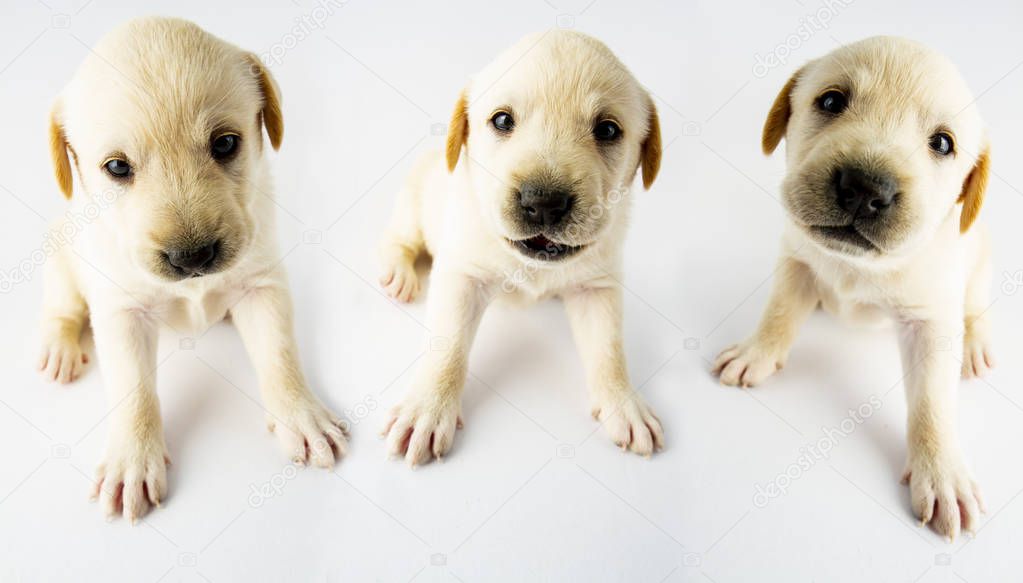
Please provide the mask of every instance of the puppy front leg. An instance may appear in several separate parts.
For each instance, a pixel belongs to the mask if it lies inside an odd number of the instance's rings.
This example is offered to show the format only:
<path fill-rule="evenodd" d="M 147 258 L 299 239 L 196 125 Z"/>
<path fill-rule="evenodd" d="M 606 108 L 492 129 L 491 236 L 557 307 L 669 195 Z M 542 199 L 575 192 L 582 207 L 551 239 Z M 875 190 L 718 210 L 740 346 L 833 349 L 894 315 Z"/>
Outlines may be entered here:
<path fill-rule="evenodd" d="M 947 322 L 915 321 L 902 323 L 900 343 L 904 368 L 908 407 L 908 461 L 903 480 L 910 488 L 912 508 L 923 524 L 933 521 L 934 529 L 953 540 L 962 529 L 973 533 L 984 506 L 978 488 L 966 466 L 959 445 L 956 428 L 956 390 L 960 374 L 960 367 L 956 357 L 963 350 L 961 319 Z"/>
<path fill-rule="evenodd" d="M 616 444 L 623 449 L 647 456 L 663 447 L 663 432 L 660 422 L 633 387 L 628 378 L 622 339 L 622 295 L 619 286 L 580 289 L 564 295 L 564 302 L 586 373 L 590 390 L 593 416 L 600 421 Z"/>
<path fill-rule="evenodd" d="M 99 363 L 103 370 L 111 412 L 107 449 L 104 460 L 97 469 L 93 499 L 99 499 L 108 519 L 120 513 L 133 523 L 147 511 L 149 504 L 159 506 L 167 491 L 166 467 L 168 460 L 156 390 L 156 355 L 158 335 L 156 324 L 144 314 L 129 309 L 100 313 L 92 320 Z"/>
<path fill-rule="evenodd" d="M 407 463 L 412 467 L 428 461 L 431 455 L 439 460 L 451 447 L 456 429 L 460 426 L 461 396 L 467 375 L 469 353 L 480 321 L 489 301 L 488 288 L 476 279 L 457 273 L 443 272 L 435 269 L 427 302 L 427 325 L 431 335 L 429 347 L 417 371 L 411 388 L 400 404 L 393 408 L 383 432 L 386 437 L 389 456 L 405 456 Z"/>
<path fill-rule="evenodd" d="M 294 463 L 303 465 L 309 462 L 324 468 L 333 468 L 336 459 L 346 453 L 345 427 L 341 419 L 328 410 L 309 389 L 300 366 L 293 330 L 292 307 L 289 291 L 281 276 L 275 281 L 249 290 L 230 310 L 233 321 L 241 337 L 258 376 L 269 428 L 274 432 L 285 451 Z"/>
<path fill-rule="evenodd" d="M 989 247 L 989 234 L 985 231 L 977 235 L 980 241 L 977 246 L 975 264 L 967 279 L 965 299 L 965 324 L 964 343 L 961 373 L 962 378 L 984 377 L 995 367 L 995 361 L 992 346 L 989 317 L 988 312 L 991 305 L 990 288 L 992 276 L 992 268 Z"/>
<path fill-rule="evenodd" d="M 769 303 L 754 335 L 740 344 L 731 346 L 718 355 L 712 371 L 719 375 L 722 384 L 734 386 L 751 387 L 757 385 L 784 365 L 799 328 L 816 307 L 820 299 L 814 283 L 814 276 L 807 265 L 790 257 L 782 257 Z"/>
<path fill-rule="evenodd" d="M 37 368 L 47 380 L 68 383 L 76 381 L 89 359 L 81 347 L 80 339 L 88 317 L 87 305 L 77 285 L 68 257 L 69 249 L 61 249 L 44 265 L 44 281 L 42 325 L 42 346 L 37 363 Z"/>

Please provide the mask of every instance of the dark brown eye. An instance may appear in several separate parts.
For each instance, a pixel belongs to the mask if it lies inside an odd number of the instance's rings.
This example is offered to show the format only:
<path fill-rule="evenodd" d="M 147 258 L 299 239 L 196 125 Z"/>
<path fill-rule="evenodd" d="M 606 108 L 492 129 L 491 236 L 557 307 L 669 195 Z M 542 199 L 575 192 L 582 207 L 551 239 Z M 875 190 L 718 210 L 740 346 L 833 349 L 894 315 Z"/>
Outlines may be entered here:
<path fill-rule="evenodd" d="M 515 126 L 514 118 L 508 113 L 503 111 L 499 111 L 492 116 L 491 123 L 496 130 L 505 133 L 511 132 Z"/>
<path fill-rule="evenodd" d="M 132 173 L 132 168 L 128 162 L 122 159 L 109 159 L 104 165 L 104 168 L 109 175 L 117 179 L 122 179 L 130 177 Z"/>
<path fill-rule="evenodd" d="M 845 94 L 838 90 L 831 89 L 825 92 L 819 96 L 816 103 L 819 110 L 832 115 L 840 115 L 848 106 L 848 100 Z"/>
<path fill-rule="evenodd" d="M 948 156 L 954 152 L 954 143 L 950 135 L 945 132 L 937 132 L 929 138 L 929 147 L 936 153 L 942 156 Z"/>
<path fill-rule="evenodd" d="M 614 121 L 608 120 L 604 120 L 597 123 L 594 127 L 593 132 L 594 138 L 598 141 L 607 142 L 616 140 L 621 136 L 622 130 Z"/>
<path fill-rule="evenodd" d="M 223 134 L 213 139 L 211 146 L 211 154 L 214 159 L 219 160 L 225 160 L 231 157 L 237 150 L 240 140 L 240 136 L 233 134 Z"/>

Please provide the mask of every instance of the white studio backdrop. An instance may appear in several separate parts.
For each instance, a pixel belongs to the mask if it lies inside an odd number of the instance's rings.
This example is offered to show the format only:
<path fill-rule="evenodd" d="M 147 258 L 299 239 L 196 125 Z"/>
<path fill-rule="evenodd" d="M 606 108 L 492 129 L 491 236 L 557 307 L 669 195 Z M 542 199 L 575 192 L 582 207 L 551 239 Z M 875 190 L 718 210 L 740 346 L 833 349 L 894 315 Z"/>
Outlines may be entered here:
<path fill-rule="evenodd" d="M 879 0 L 783 0 L 779 2 L 624 2 L 613 0 L 529 0 L 517 3 L 284 0 L 235 4 L 191 1 L 7 0 L 0 9 L 0 248 L 3 385 L 0 391 L 0 580 L 7 581 L 620 581 L 1009 581 L 1023 568 L 1023 467 L 1014 445 L 1023 441 L 1023 293 L 1023 238 L 1018 225 L 1023 203 L 1023 42 L 1017 33 L 1023 9 L 1017 2 L 886 2 Z M 168 503 L 133 528 L 121 519 L 108 524 L 87 498 L 93 469 L 103 452 L 108 409 L 97 368 L 68 388 L 44 383 L 32 369 L 42 285 L 38 261 L 45 221 L 65 212 L 48 160 L 46 122 L 51 102 L 99 37 L 125 19 L 151 14 L 187 17 L 221 37 L 264 56 L 282 89 L 286 133 L 281 151 L 273 157 L 282 251 L 293 287 L 302 360 L 315 392 L 355 422 L 350 454 L 331 472 L 289 466 L 264 426 L 253 372 L 234 330 L 224 323 L 202 335 L 161 337 L 159 386 L 167 440 L 173 459 Z M 762 121 L 779 88 L 799 65 L 844 43 L 878 34 L 913 37 L 948 54 L 971 84 L 991 133 L 994 173 L 981 219 L 992 229 L 995 258 L 992 313 L 999 366 L 989 379 L 962 383 L 959 413 L 963 445 L 991 508 L 977 537 L 949 544 L 915 523 L 900 476 L 905 452 L 905 407 L 897 348 L 891 331 L 851 330 L 817 314 L 801 333 L 785 371 L 753 391 L 724 388 L 708 372 L 715 353 L 751 332 L 767 298 L 784 217 L 778 198 L 784 155 L 765 158 L 758 147 Z M 376 432 L 428 344 L 420 324 L 425 307 L 395 305 L 377 289 L 376 246 L 399 186 L 417 155 L 442 145 L 444 129 L 460 88 L 498 52 L 529 32 L 557 27 L 579 29 L 605 41 L 655 96 L 666 146 L 661 175 L 650 191 L 637 193 L 626 255 L 626 346 L 632 379 L 665 423 L 668 449 L 649 460 L 621 454 L 590 419 L 582 371 L 560 304 L 488 312 L 475 345 L 464 405 L 465 425 L 448 460 L 413 471 L 386 458 Z M 829 441 L 828 456 L 801 465 L 808 446 Z M 870 414 L 860 422 L 847 421 L 867 403 Z M 772 483 L 785 493 L 763 495 Z"/>

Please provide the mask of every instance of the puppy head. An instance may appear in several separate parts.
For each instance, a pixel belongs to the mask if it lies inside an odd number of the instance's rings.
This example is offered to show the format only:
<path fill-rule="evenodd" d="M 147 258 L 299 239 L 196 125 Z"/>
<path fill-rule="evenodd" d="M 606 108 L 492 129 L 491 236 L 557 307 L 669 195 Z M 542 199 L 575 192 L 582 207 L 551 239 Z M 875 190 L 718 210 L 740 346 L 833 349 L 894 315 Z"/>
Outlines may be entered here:
<path fill-rule="evenodd" d="M 988 148 L 983 126 L 970 91 L 952 64 L 944 57 L 914 42 L 879 36 L 849 45 L 804 66 L 790 79 L 774 103 L 764 127 L 763 150 L 770 155 L 784 136 L 787 142 L 788 171 L 783 186 L 783 201 L 792 219 L 815 242 L 832 252 L 865 257 L 906 255 L 929 240 L 943 222 L 961 206 L 960 231 L 967 231 L 979 212 L 987 180 Z"/>
<path fill-rule="evenodd" d="M 462 94 L 457 103 L 448 136 L 447 159 L 449 170 L 465 163 L 486 224 L 513 252 L 544 260 L 559 260 L 574 256 L 598 240 L 627 213 L 626 195 L 638 168 L 642 167 L 644 187 L 651 186 L 660 165 L 661 144 L 657 114 L 649 95 L 605 45 L 592 38 L 576 32 L 552 31 L 523 39 L 485 68 Z"/>
<path fill-rule="evenodd" d="M 188 21 L 154 18 L 131 21 L 107 35 L 83 63 L 55 107 L 51 122 L 51 147 L 58 182 L 67 198 L 72 194 L 72 161 L 78 172 L 81 190 L 94 197 L 99 193 L 117 193 L 112 205 L 104 211 L 103 223 L 115 231 L 119 247 L 131 261 L 162 280 L 175 281 L 219 272 L 229 268 L 253 239 L 254 221 L 250 207 L 259 177 L 264 125 L 274 148 L 279 148 L 283 130 L 277 86 L 255 56 L 217 39 Z"/>

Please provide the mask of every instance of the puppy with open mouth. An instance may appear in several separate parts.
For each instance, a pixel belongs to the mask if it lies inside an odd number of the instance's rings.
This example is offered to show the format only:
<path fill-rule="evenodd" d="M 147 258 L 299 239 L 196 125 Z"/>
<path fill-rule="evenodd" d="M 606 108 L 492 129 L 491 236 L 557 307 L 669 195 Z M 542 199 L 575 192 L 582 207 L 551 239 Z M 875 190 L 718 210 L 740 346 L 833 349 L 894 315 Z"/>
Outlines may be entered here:
<path fill-rule="evenodd" d="M 961 530 L 974 531 L 984 504 L 960 450 L 956 424 L 956 391 L 959 378 L 984 375 L 993 364 L 988 323 L 990 260 L 987 233 L 975 222 L 984 197 L 988 174 L 989 150 L 985 129 L 968 87 L 948 59 L 912 41 L 880 36 L 849 45 L 804 66 L 793 75 L 772 106 L 763 131 L 763 152 L 771 154 L 784 137 L 788 170 L 781 190 L 789 219 L 771 298 L 757 331 L 747 340 L 722 352 L 714 366 L 723 384 L 752 387 L 783 366 L 800 325 L 818 305 L 848 321 L 893 321 L 898 328 L 908 405 L 908 459 L 904 479 L 909 485 L 913 510 L 923 523 L 931 522 L 938 532 L 953 539 Z"/>
<path fill-rule="evenodd" d="M 489 303 L 498 299 L 520 302 L 558 296 L 564 301 L 587 375 L 593 412 L 619 446 L 647 456 L 663 445 L 661 424 L 628 381 L 622 342 L 621 256 L 630 203 L 630 186 L 641 167 L 644 187 L 650 187 L 659 169 L 661 148 L 658 118 L 650 96 L 606 46 L 591 37 L 576 32 L 552 31 L 525 38 L 481 71 L 459 96 L 450 125 L 446 151 L 433 153 L 419 162 L 400 195 L 382 249 L 386 271 L 381 283 L 390 295 L 405 302 L 415 299 L 420 286 L 415 267 L 416 258 L 427 252 L 433 259 L 426 323 L 431 336 L 445 341 L 426 353 L 406 397 L 392 412 L 385 430 L 389 452 L 416 466 L 448 452 L 460 421 L 461 395 L 466 378 L 468 356 L 478 324 Z"/>
<path fill-rule="evenodd" d="M 69 244 L 61 247 L 46 264 L 43 307 L 43 347 L 38 366 L 48 379 L 69 383 L 81 373 L 85 358 L 79 341 L 85 325 L 91 323 L 111 407 L 107 453 L 97 472 L 95 493 L 108 517 L 121 513 L 132 522 L 166 497 L 168 459 L 156 390 L 158 330 L 163 325 L 179 331 L 200 330 L 230 316 L 256 368 L 268 421 L 288 454 L 295 462 L 331 467 L 347 446 L 340 418 L 327 410 L 308 388 L 300 367 L 292 327 L 292 305 L 274 234 L 274 204 L 263 130 L 276 150 L 282 141 L 283 125 L 278 87 L 256 56 L 216 38 L 187 21 L 149 17 L 124 24 L 103 38 L 83 63 L 54 106 L 49 134 L 57 179 L 73 213 L 93 218 Z"/>

